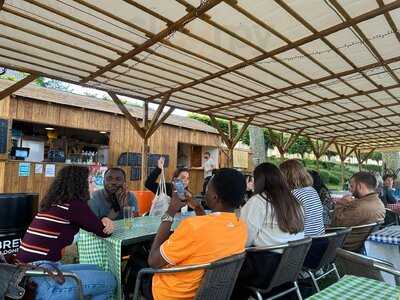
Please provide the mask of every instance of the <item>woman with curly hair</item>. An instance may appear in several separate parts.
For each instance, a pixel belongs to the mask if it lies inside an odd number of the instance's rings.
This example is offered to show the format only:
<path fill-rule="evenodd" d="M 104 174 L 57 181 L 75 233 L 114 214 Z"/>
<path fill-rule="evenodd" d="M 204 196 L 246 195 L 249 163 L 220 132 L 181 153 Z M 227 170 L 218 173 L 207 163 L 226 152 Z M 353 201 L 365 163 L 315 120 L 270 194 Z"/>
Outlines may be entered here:
<path fill-rule="evenodd" d="M 64 265 L 58 262 L 62 256 L 62 250 L 73 242 L 74 237 L 81 228 L 102 237 L 108 237 L 114 230 L 113 222 L 107 218 L 98 219 L 91 210 L 86 202 L 90 199 L 88 178 L 89 174 L 88 167 L 78 166 L 67 166 L 60 170 L 45 196 L 41 201 L 39 210 L 29 227 L 21 243 L 20 249 L 17 255 L 17 260 L 24 263 L 33 263 L 50 269 L 56 267 L 61 271 L 72 272 L 78 275 L 82 282 L 84 295 L 96 300 L 105 299 L 112 295 L 116 285 L 115 279 L 110 272 L 106 272 L 94 265 Z M 60 285 L 50 278 L 35 278 L 34 282 L 38 285 L 36 299 L 77 299 L 77 286 L 70 278 L 66 279 L 65 283 Z"/>

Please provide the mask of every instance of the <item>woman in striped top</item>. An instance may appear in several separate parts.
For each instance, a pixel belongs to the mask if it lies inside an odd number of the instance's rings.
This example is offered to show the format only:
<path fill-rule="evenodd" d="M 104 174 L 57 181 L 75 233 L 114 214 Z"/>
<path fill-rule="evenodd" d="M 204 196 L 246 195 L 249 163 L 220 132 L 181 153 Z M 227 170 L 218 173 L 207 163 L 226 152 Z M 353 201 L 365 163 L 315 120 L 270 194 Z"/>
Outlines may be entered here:
<path fill-rule="evenodd" d="M 90 199 L 89 192 L 88 179 L 89 171 L 87 167 L 79 166 L 67 166 L 60 170 L 40 204 L 40 209 L 30 225 L 22 241 L 17 258 L 20 262 L 39 264 L 45 267 L 55 266 L 62 271 L 73 272 L 79 276 L 82 282 L 84 295 L 96 300 L 105 299 L 113 294 L 116 284 L 115 279 L 111 273 L 104 271 L 93 265 L 63 265 L 58 262 L 62 256 L 62 250 L 73 242 L 74 237 L 78 232 L 80 228 L 93 233 L 101 237 L 108 237 L 113 231 L 113 223 L 109 218 L 98 219 L 91 210 L 86 202 Z M 67 279 L 63 285 L 59 285 L 51 278 L 34 278 L 38 286 L 36 299 L 77 299 L 77 288 L 73 280 Z"/>
<path fill-rule="evenodd" d="M 304 232 L 305 236 L 312 236 L 324 234 L 325 230 L 323 220 L 323 209 L 320 198 L 317 192 L 313 187 L 313 180 L 311 176 L 307 171 L 300 161 L 294 159 L 283 162 L 279 167 L 286 178 L 288 184 L 294 196 L 302 205 L 304 212 Z"/>

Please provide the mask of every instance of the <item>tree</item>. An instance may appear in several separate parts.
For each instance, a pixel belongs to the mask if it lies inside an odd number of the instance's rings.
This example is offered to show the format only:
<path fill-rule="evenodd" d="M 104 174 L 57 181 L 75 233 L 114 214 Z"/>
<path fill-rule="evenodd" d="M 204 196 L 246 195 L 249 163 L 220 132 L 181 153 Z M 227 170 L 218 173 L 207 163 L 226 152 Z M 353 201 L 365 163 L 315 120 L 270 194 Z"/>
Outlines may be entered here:
<path fill-rule="evenodd" d="M 54 89 L 63 91 L 67 92 L 71 92 L 72 91 L 71 86 L 67 83 L 60 81 L 43 77 L 38 77 L 35 81 L 35 83 L 39 86 Z"/>
<path fill-rule="evenodd" d="M 264 162 L 265 162 L 266 158 L 267 158 L 266 151 L 266 147 L 264 137 L 264 130 L 261 128 L 254 126 L 250 126 L 249 129 L 249 133 L 250 145 L 252 153 L 252 157 L 254 166 L 256 166 Z"/>
<path fill-rule="evenodd" d="M 288 150 L 288 153 L 291 154 L 300 154 L 303 160 L 304 160 L 304 155 L 312 150 L 310 142 L 307 138 L 300 136 L 299 136 L 293 144 Z"/>
<path fill-rule="evenodd" d="M 382 153 L 380 152 L 373 152 L 370 158 L 375 161 L 376 161 L 379 166 L 379 162 L 382 161 L 383 157 Z"/>
<path fill-rule="evenodd" d="M 192 113 L 188 115 L 191 118 L 197 120 L 206 124 L 210 126 L 212 126 L 212 124 L 210 119 L 208 116 Z M 216 121 L 217 120 L 219 126 L 222 130 L 224 133 L 228 134 L 229 128 L 229 122 L 225 120 L 219 119 L 217 117 Z M 236 136 L 239 131 L 239 127 L 238 124 L 234 123 L 233 124 L 233 136 Z M 242 141 L 243 141 L 243 137 L 246 135 L 246 131 L 241 140 Z M 247 131 L 247 135 L 248 137 L 248 133 Z"/>
<path fill-rule="evenodd" d="M 331 158 L 336 156 L 338 154 L 334 151 L 328 150 L 329 151 L 325 151 L 327 152 L 325 153 L 329 160 L 331 160 Z"/>

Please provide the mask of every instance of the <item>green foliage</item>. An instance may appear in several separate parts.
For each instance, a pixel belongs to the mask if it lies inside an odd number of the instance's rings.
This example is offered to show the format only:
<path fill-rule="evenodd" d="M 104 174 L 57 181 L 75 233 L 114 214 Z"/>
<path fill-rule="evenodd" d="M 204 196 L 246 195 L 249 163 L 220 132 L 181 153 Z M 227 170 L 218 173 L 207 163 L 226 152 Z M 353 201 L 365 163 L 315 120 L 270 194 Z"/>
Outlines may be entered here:
<path fill-rule="evenodd" d="M 71 92 L 72 90 L 69 84 L 61 81 L 56 80 L 43 77 L 38 77 L 35 81 L 35 83 L 39 86 L 54 89 L 63 91 L 67 92 Z"/>
<path fill-rule="evenodd" d="M 301 136 L 299 137 L 298 137 L 291 147 L 288 149 L 288 153 L 291 154 L 300 154 L 303 160 L 305 154 L 310 152 L 312 150 L 310 141 L 306 138 Z"/>
<path fill-rule="evenodd" d="M 325 153 L 329 160 L 338 154 L 334 151 L 329 150 Z"/>
<path fill-rule="evenodd" d="M 5 74 L 1 75 L 0 74 L 0 78 L 5 80 L 16 81 L 17 81 L 17 80 L 15 76 L 12 76 Z"/>
<path fill-rule="evenodd" d="M 371 159 L 377 162 L 378 164 L 381 160 L 382 162 L 383 156 L 381 152 L 373 152 L 371 156 Z"/>

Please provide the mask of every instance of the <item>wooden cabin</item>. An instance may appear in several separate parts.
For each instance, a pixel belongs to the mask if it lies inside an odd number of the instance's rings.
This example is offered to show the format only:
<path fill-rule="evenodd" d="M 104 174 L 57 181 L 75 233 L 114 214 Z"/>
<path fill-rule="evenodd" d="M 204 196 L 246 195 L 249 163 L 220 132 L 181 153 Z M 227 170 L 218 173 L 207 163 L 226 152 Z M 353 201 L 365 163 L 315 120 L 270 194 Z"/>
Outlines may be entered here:
<path fill-rule="evenodd" d="M 140 160 L 141 140 L 131 125 L 113 102 L 81 95 L 29 85 L 0 101 L 0 192 L 38 192 L 41 197 L 47 189 L 57 171 L 66 164 L 83 164 L 101 166 L 120 166 L 125 169 L 128 179 L 128 185 L 131 190 L 138 190 L 140 185 L 140 168 L 137 164 Z M 198 194 L 201 190 L 203 179 L 202 158 L 205 151 L 209 151 L 217 162 L 225 162 L 220 157 L 224 155 L 219 147 L 221 143 L 220 138 L 215 129 L 196 120 L 172 114 L 150 139 L 150 149 L 149 168 L 154 168 L 158 155 L 168 156 L 167 180 L 171 178 L 174 170 L 179 165 L 191 168 L 191 190 Z M 138 119 L 142 119 L 143 111 L 141 107 L 129 106 L 130 113 Z M 0 91 L 13 83 L 9 81 L 0 80 Z M 29 149 L 29 153 L 23 152 Z"/>

